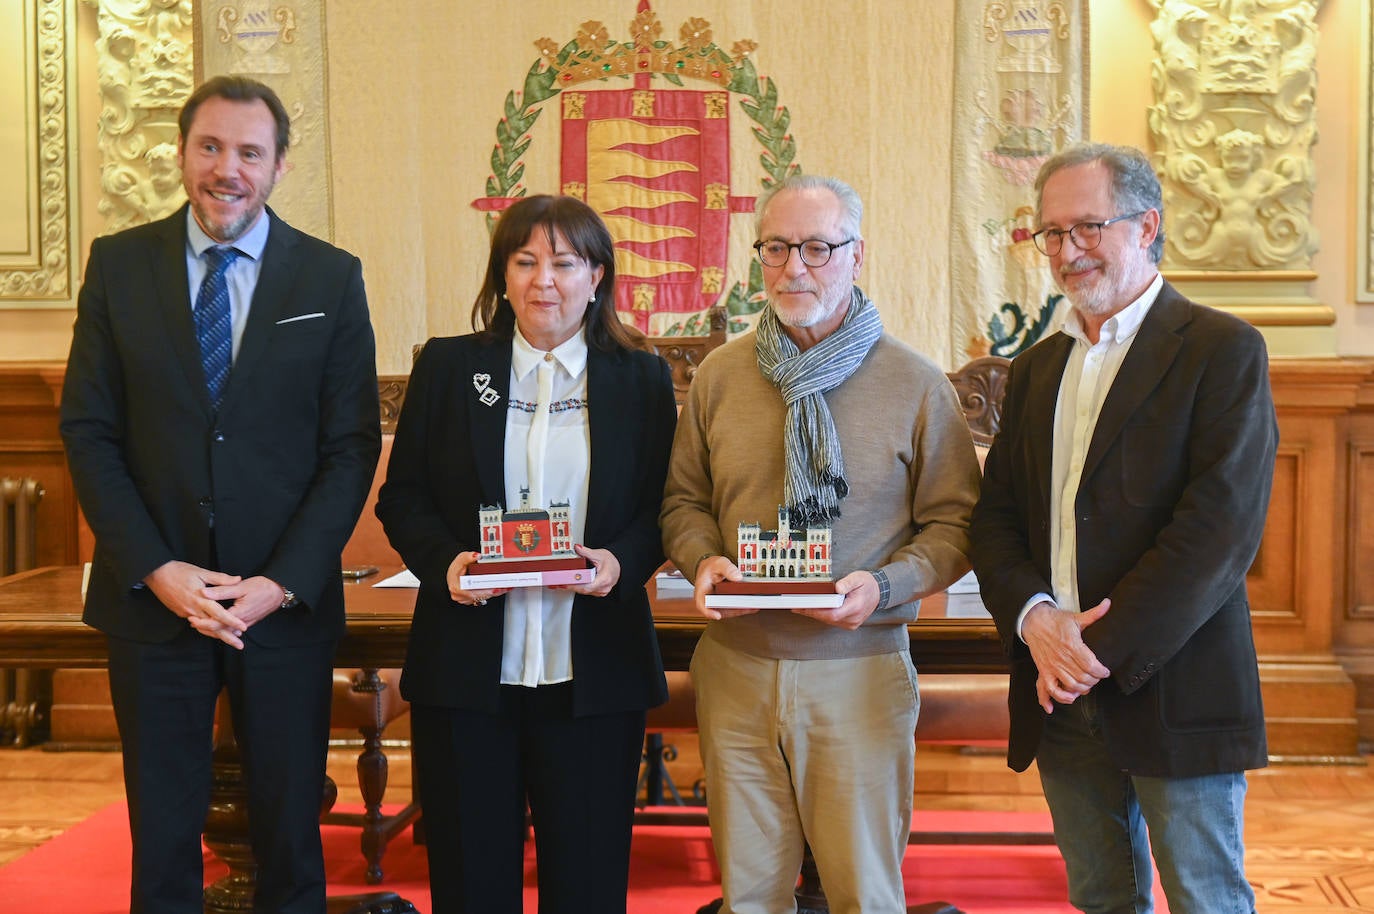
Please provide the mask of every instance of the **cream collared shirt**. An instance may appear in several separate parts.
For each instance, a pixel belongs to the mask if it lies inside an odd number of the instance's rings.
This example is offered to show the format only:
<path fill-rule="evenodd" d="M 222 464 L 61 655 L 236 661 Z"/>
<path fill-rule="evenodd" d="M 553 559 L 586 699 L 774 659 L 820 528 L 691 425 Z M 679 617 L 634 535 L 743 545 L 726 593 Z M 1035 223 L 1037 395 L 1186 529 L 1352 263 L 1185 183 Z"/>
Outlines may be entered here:
<path fill-rule="evenodd" d="M 1017 621 L 1018 634 L 1027 612 L 1039 602 L 1048 602 L 1065 611 L 1076 612 L 1093 608 L 1080 606 L 1077 584 L 1077 549 L 1075 504 L 1084 463 L 1103 404 L 1142 323 L 1162 287 L 1163 278 L 1159 274 L 1136 300 L 1103 323 L 1096 345 L 1089 342 L 1076 309 L 1070 312 L 1061 330 L 1075 341 L 1060 381 L 1053 428 L 1051 507 L 1051 583 L 1054 594 L 1036 593 L 1024 606 Z"/>
<path fill-rule="evenodd" d="M 571 532 L 574 544 L 584 541 L 590 459 L 590 437 L 587 396 L 587 346 L 581 332 L 548 353 L 535 349 L 517 330 L 514 335 L 506 428 L 504 470 L 507 511 L 519 505 L 520 490 L 530 485 L 527 461 L 530 434 L 538 403 L 538 368 L 542 362 L 553 367 L 552 398 L 544 450 L 542 493 L 533 491 L 531 496 L 546 503 L 567 502 L 571 507 Z M 532 687 L 572 680 L 571 617 L 574 592 L 536 587 L 511 589 L 506 598 L 501 675 L 502 684 Z"/>

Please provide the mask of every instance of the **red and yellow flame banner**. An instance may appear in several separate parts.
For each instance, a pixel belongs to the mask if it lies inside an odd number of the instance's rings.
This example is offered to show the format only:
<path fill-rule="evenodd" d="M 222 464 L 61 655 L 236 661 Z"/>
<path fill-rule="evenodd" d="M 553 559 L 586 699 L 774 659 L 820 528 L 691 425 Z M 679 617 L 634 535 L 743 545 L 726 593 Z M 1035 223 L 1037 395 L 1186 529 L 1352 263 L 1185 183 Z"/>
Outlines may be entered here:
<path fill-rule="evenodd" d="M 747 329 L 746 317 L 762 307 L 761 281 L 755 268 L 727 289 L 727 256 L 731 214 L 752 212 L 755 197 L 731 194 L 730 155 L 730 114 L 732 93 L 753 125 L 751 134 L 762 146 L 760 183 L 765 187 L 798 170 L 787 108 L 779 104 L 776 86 L 756 72 L 748 55 L 758 46 L 751 40 L 736 41 L 728 53 L 714 43 L 710 22 L 693 16 L 681 25 L 676 43 L 660 38 L 663 28 L 647 0 L 639 0 L 627 42 L 613 41 L 601 21 L 583 22 L 575 38 L 561 46 L 547 37 L 534 42 L 541 56 L 527 72 L 523 90 L 508 94 L 491 159 L 486 195 L 472 202 L 494 224 L 494 214 L 525 194 L 523 157 L 532 142 L 530 131 L 542 112 L 540 105 L 561 94 L 560 192 L 581 198 L 604 218 L 616 243 L 617 308 L 625 321 L 654 336 L 706 333 L 706 309 L 723 304 L 732 333 Z M 684 88 L 686 79 L 707 85 L 701 89 Z"/>
<path fill-rule="evenodd" d="M 722 91 L 636 89 L 562 93 L 562 191 L 583 198 L 606 222 L 616 242 L 617 309 L 628 314 L 639 329 L 649 332 L 650 313 L 696 313 L 715 303 L 723 289 L 730 208 L 728 95 Z"/>

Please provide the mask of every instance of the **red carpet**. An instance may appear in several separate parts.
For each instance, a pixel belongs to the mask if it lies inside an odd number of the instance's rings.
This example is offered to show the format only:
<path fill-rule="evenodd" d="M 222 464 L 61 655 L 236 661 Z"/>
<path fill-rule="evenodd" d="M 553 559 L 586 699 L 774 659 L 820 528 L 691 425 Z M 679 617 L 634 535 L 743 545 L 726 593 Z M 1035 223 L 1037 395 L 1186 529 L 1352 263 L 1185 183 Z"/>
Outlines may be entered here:
<path fill-rule="evenodd" d="M 122 803 L 107 808 L 0 870 L 0 896 L 7 910 L 48 911 L 63 914 L 121 914 L 126 911 L 129 867 L 126 811 Z M 911 846 L 903 869 L 910 903 L 940 900 L 956 904 L 970 914 L 1074 914 L 1067 903 L 1064 870 L 1054 847 L 958 847 Z M 630 914 L 689 914 L 719 894 L 718 873 L 705 827 L 645 826 L 636 829 L 631 880 Z M 408 832 L 393 840 L 383 861 L 387 882 L 381 887 L 366 886 L 357 830 L 333 825 L 323 831 L 331 894 L 351 894 L 387 888 L 412 901 L 423 913 L 428 911 L 427 873 L 423 850 L 412 843 Z M 917 813 L 918 828 L 1040 830 L 1048 828 L 1048 816 L 1034 814 L 961 813 Z M 534 864 L 532 851 L 528 860 L 527 911 L 535 911 Z M 226 872 L 220 863 L 207 864 L 207 876 L 213 880 Z M 1163 899 L 1156 887 L 1157 906 Z"/>

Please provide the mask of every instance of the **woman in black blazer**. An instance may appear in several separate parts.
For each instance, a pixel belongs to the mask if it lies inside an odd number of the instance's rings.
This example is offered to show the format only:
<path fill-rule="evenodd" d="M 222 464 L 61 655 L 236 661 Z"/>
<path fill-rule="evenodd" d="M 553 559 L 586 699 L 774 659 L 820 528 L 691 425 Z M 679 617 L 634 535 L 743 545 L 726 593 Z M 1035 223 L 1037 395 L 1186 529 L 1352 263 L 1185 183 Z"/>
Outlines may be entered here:
<path fill-rule="evenodd" d="M 610 234 L 596 212 L 574 198 L 542 195 L 521 199 L 504 212 L 493 235 L 486 277 L 473 309 L 473 335 L 428 341 L 414 365 L 377 511 L 388 537 L 420 582 L 401 689 L 412 705 L 412 732 L 435 912 L 521 913 L 526 808 L 534 827 L 541 914 L 625 911 L 634 802 L 647 709 L 666 700 L 666 686 L 644 584 L 663 560 L 657 519 L 676 416 L 670 373 L 663 359 L 639 349 L 614 312 L 614 253 Z M 531 507 L 570 503 L 574 548 L 596 571 L 587 584 L 469 591 L 458 580 L 478 558 L 480 507 L 517 509 L 527 488 Z"/>

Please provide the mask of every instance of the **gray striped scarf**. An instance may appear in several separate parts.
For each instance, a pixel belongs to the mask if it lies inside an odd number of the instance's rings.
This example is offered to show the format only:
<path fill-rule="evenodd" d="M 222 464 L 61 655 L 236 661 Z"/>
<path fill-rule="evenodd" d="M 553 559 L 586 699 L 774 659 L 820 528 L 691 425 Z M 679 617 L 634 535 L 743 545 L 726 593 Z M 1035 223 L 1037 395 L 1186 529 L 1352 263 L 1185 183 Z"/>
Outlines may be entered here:
<path fill-rule="evenodd" d="M 840 441 L 829 409 L 822 394 L 839 386 L 852 375 L 883 333 L 882 321 L 872 301 L 855 285 L 846 318 L 834 332 L 804 352 L 785 333 L 771 306 L 763 311 L 756 327 L 756 354 L 761 373 L 780 390 L 787 407 L 784 435 L 785 478 L 784 499 L 793 527 L 827 521 L 839 515 L 840 502 L 848 493 Z"/>

